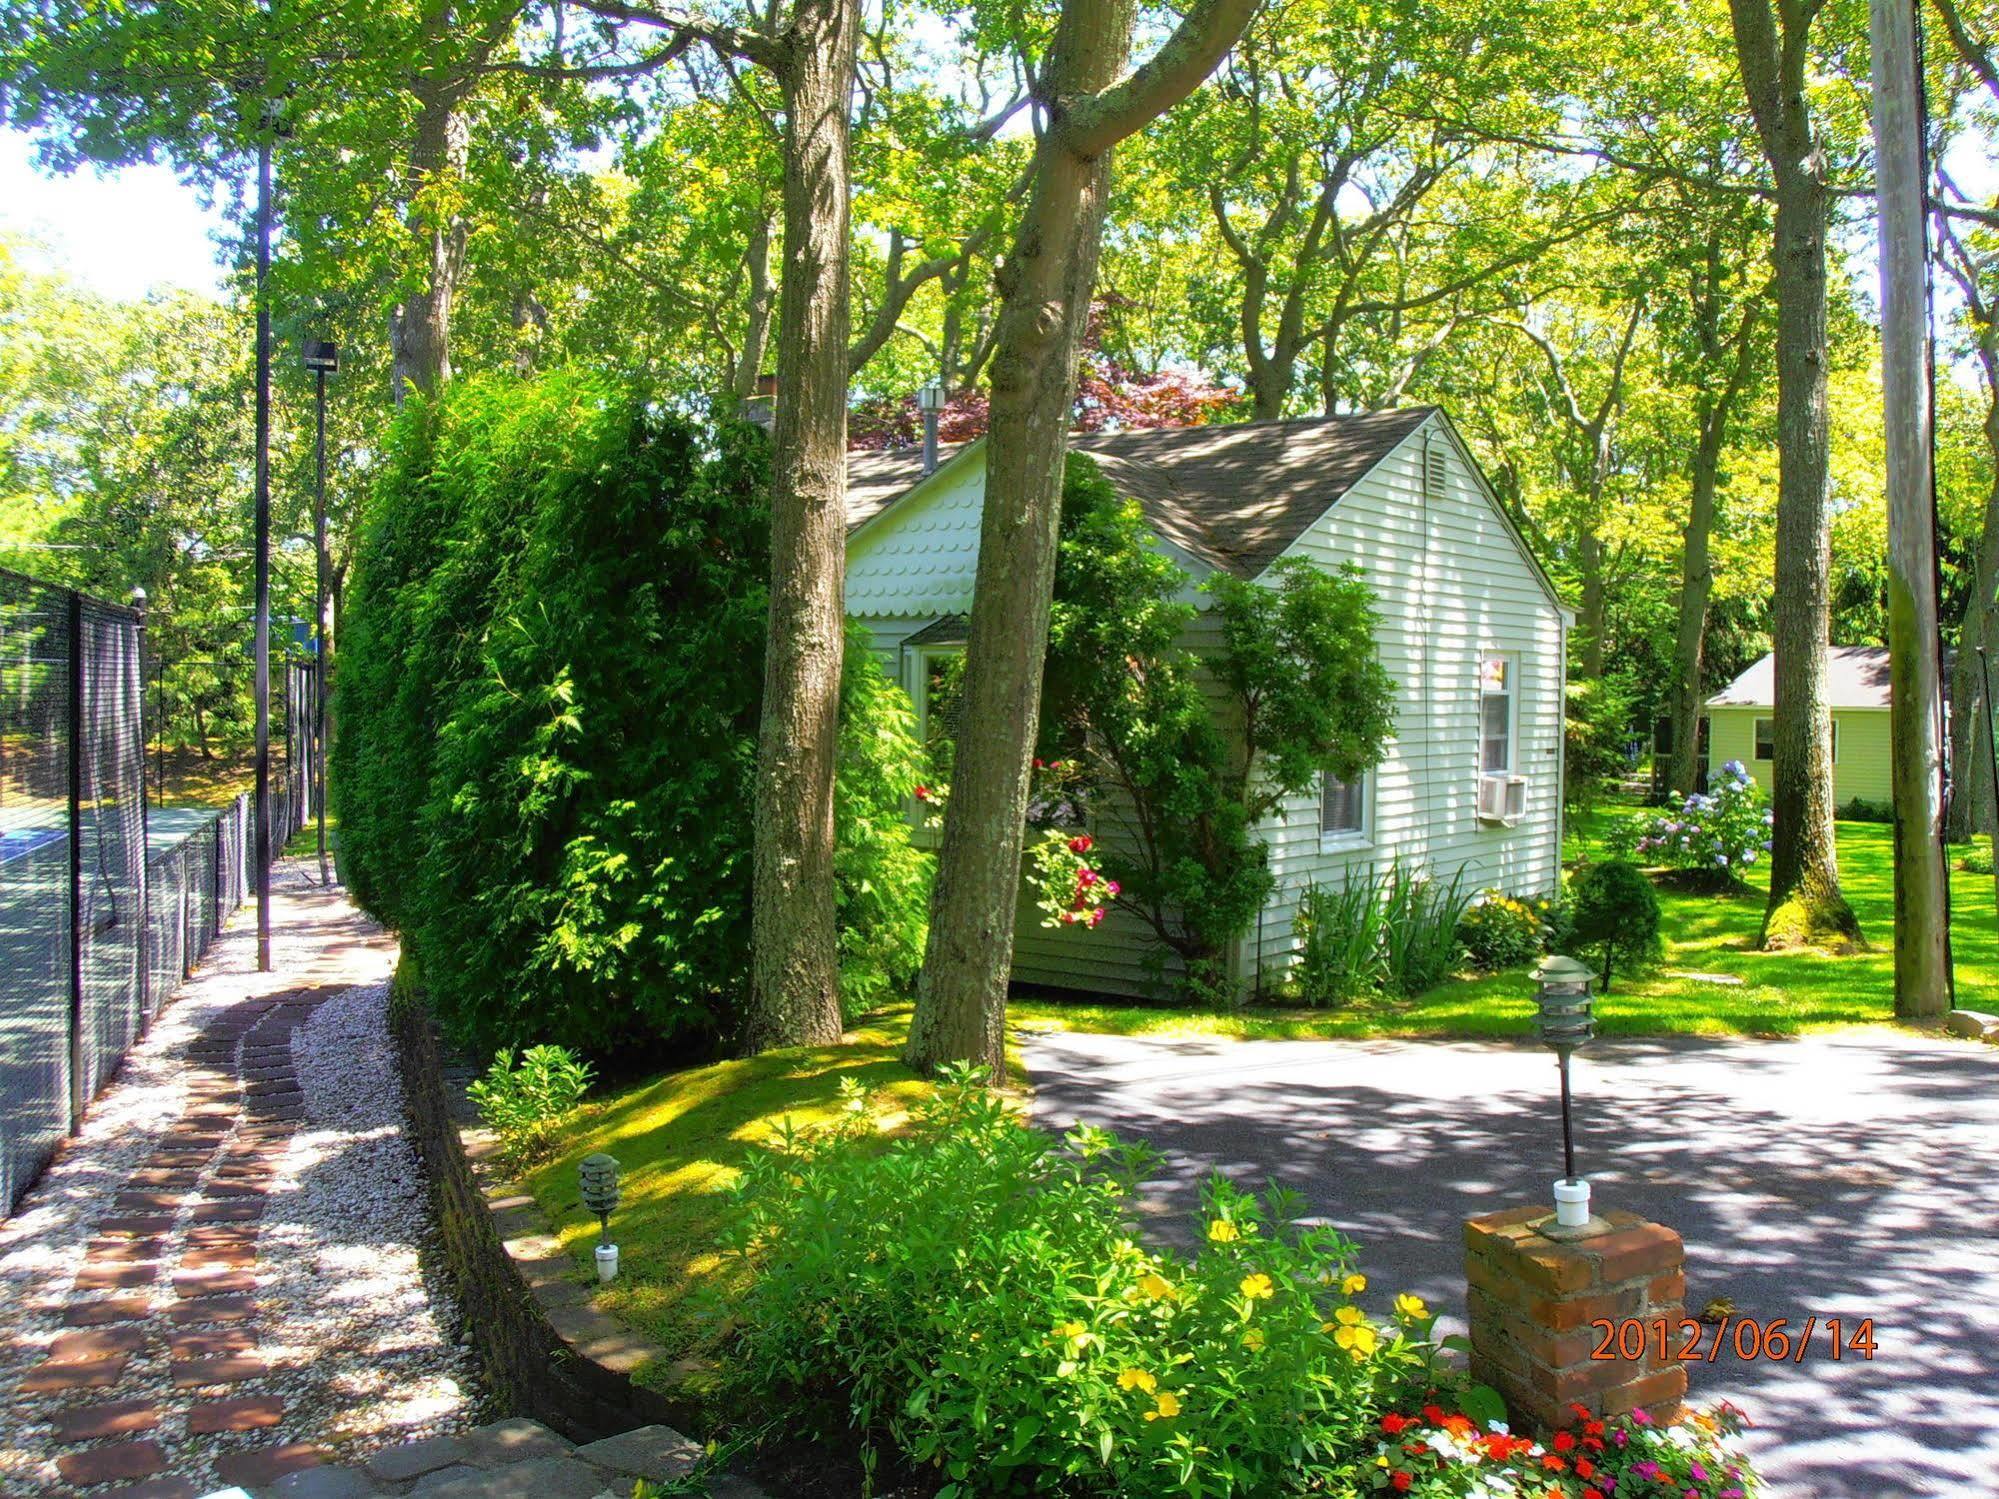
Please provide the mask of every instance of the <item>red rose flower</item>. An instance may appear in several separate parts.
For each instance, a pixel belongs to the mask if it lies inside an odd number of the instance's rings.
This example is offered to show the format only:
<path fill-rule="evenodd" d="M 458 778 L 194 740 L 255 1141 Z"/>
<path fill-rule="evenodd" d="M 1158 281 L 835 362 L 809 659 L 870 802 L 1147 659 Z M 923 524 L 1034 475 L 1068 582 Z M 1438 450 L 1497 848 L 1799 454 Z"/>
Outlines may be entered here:
<path fill-rule="evenodd" d="M 1572 1433 L 1564 1431 L 1557 1434 L 1553 1440 L 1553 1447 L 1558 1452 L 1566 1453 L 1572 1451 L 1577 1443 Z"/>
<path fill-rule="evenodd" d="M 1587 1458 L 1577 1458 L 1574 1465 L 1574 1470 L 1579 1478 L 1587 1480 L 1593 1477 L 1595 1470 L 1593 1462 Z"/>
<path fill-rule="evenodd" d="M 925 785 L 919 785 L 915 788 L 914 795 L 919 800 L 927 800 L 930 795 L 930 789 Z"/>
<path fill-rule="evenodd" d="M 1095 844 L 1092 835 L 1083 834 L 1069 840 L 1067 847 L 1071 852 L 1080 856 L 1090 851 Z"/>
<path fill-rule="evenodd" d="M 1410 1418 L 1392 1412 L 1383 1416 L 1380 1421 L 1380 1427 L 1385 1434 L 1395 1436 L 1413 1423 Z"/>
<path fill-rule="evenodd" d="M 1407 1491 L 1412 1486 L 1413 1480 L 1412 1474 L 1405 1470 L 1396 1470 L 1391 1477 L 1391 1484 L 1394 1489 L 1399 1492 Z"/>
<path fill-rule="evenodd" d="M 1442 1408 L 1434 1404 L 1427 1404 L 1422 1409 L 1423 1418 L 1432 1425 L 1441 1427 L 1445 1419 L 1446 1415 Z"/>
<path fill-rule="evenodd" d="M 1604 1495 L 1599 1490 L 1592 1488 L 1587 1488 L 1583 1492 L 1579 1499 L 1604 1499 Z"/>

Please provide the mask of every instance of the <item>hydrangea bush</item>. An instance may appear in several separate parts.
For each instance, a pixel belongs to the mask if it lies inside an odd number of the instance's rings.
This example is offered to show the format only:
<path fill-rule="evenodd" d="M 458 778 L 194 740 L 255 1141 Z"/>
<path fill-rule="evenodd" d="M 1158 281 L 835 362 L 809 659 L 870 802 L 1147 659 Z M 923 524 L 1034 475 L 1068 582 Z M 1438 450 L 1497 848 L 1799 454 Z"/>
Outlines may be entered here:
<path fill-rule="evenodd" d="M 1711 775 L 1709 792 L 1688 794 L 1677 810 L 1625 827 L 1618 852 L 1646 863 L 1704 874 L 1720 885 L 1735 884 L 1771 847 L 1772 815 L 1762 789 L 1739 760 L 1730 760 Z"/>

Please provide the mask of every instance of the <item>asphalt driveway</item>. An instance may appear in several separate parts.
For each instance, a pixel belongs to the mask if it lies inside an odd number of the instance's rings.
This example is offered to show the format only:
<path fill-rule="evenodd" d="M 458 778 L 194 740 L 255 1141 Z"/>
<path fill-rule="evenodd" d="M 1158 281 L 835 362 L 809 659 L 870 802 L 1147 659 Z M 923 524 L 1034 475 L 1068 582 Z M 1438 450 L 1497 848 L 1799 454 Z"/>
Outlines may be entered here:
<path fill-rule="evenodd" d="M 1733 1399 L 1759 1423 L 1752 1448 L 1775 1493 L 1793 1499 L 1999 1493 L 1999 1055 L 1991 1047 L 1882 1029 L 1773 1041 L 1677 1039 L 1596 1042 L 1576 1059 L 1579 1169 L 1594 1181 L 1596 1207 L 1625 1207 L 1678 1228 L 1687 1242 L 1689 1306 L 1727 1295 L 1743 1318 L 1873 1320 L 1876 1356 L 1831 1361 L 1822 1329 L 1802 1364 L 1734 1360 L 1692 1368 L 1694 1400 Z M 1148 1140 L 1165 1158 L 1145 1201 L 1163 1236 L 1188 1243 L 1201 1180 L 1218 1168 L 1245 1184 L 1276 1180 L 1302 1193 L 1313 1211 L 1355 1239 L 1378 1300 L 1412 1289 L 1445 1312 L 1447 1330 L 1463 1330 L 1461 1222 L 1466 1216 L 1548 1198 L 1561 1158 L 1553 1055 L 1525 1043 L 1174 1041 L 1051 1033 L 1028 1040 L 1037 1121 L 1054 1128 L 1085 1121 Z"/>

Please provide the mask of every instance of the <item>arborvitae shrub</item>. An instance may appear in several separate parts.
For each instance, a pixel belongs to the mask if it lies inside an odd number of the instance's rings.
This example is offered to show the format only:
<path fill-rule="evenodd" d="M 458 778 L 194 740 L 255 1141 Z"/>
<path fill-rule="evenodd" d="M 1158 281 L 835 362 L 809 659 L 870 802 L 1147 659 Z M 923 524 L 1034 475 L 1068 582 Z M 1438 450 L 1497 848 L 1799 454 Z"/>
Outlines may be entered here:
<path fill-rule="evenodd" d="M 651 1051 L 730 1033 L 747 982 L 753 776 L 762 684 L 768 560 L 767 451 L 763 434 L 740 424 L 709 431 L 602 377 L 558 373 L 535 381 L 471 380 L 402 417 L 386 469 L 370 497 L 338 670 L 336 783 L 345 863 L 356 894 L 420 957 L 431 1002 L 455 1033 L 484 1045 L 554 1042 L 596 1051 Z M 911 846 L 903 806 L 922 769 L 905 702 L 858 640 L 847 650 L 838 805 L 842 981 L 851 1008 L 897 992 L 920 962 L 929 861 Z"/>

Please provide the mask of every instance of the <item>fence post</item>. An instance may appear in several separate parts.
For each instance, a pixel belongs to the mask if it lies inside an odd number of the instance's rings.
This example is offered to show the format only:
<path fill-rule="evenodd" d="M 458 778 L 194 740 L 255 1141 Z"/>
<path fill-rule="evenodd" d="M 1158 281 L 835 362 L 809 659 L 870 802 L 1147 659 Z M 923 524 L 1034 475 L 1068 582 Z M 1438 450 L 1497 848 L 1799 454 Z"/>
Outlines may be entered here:
<path fill-rule="evenodd" d="M 82 813 L 85 692 L 82 595 L 74 590 L 67 590 L 69 665 L 68 700 L 68 897 L 70 930 L 69 1056 L 70 1060 L 70 1111 L 68 1132 L 74 1134 L 80 1125 L 86 1099 L 85 1069 L 82 880 Z"/>

